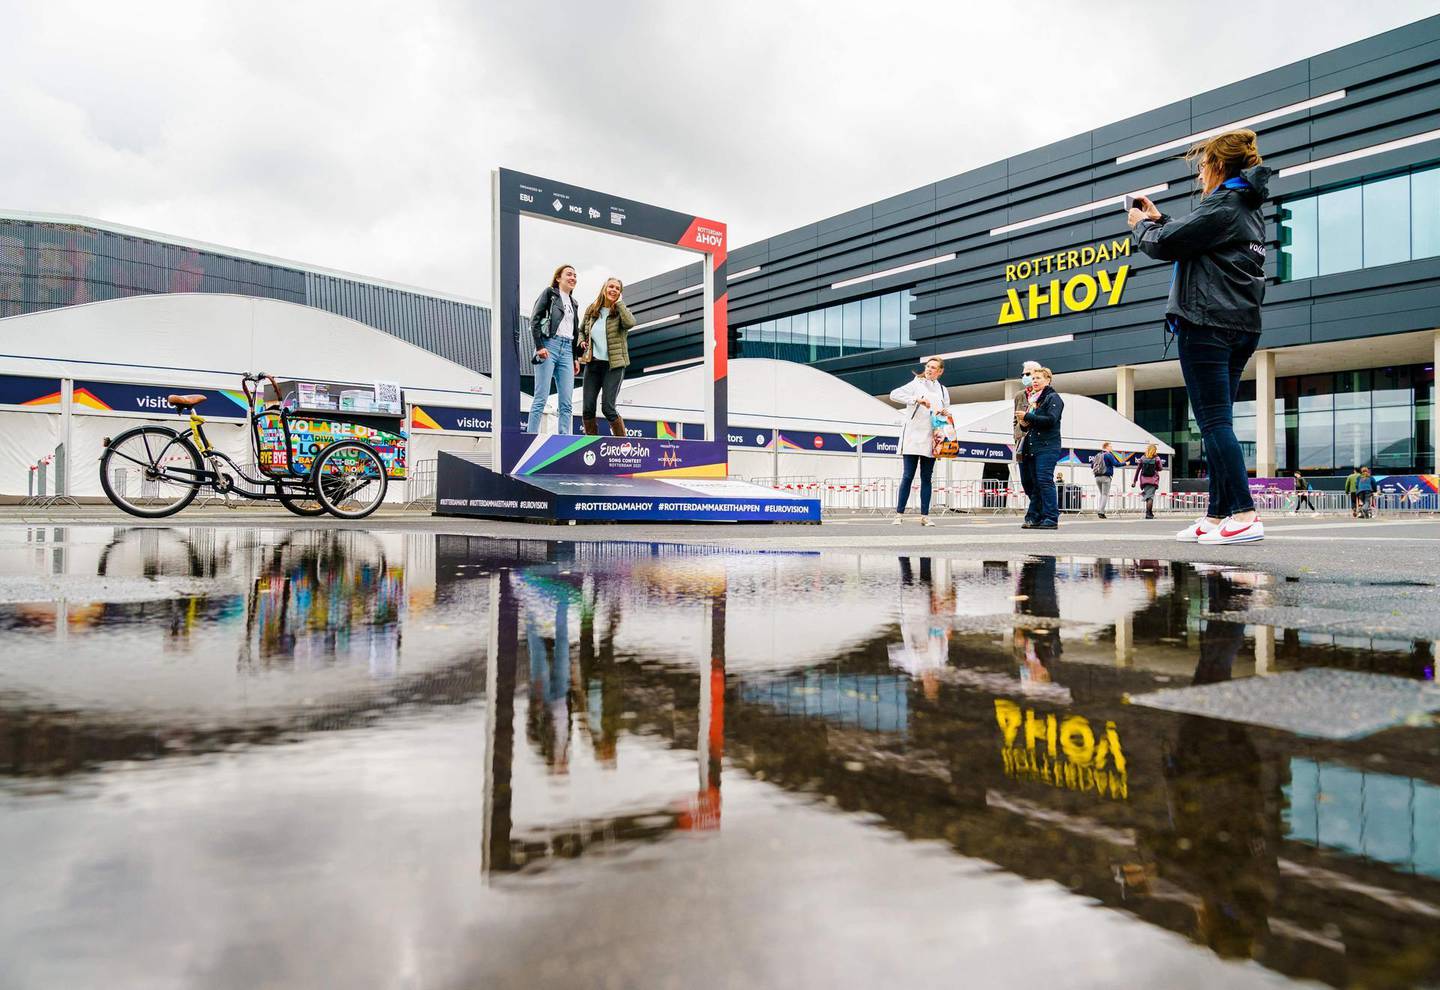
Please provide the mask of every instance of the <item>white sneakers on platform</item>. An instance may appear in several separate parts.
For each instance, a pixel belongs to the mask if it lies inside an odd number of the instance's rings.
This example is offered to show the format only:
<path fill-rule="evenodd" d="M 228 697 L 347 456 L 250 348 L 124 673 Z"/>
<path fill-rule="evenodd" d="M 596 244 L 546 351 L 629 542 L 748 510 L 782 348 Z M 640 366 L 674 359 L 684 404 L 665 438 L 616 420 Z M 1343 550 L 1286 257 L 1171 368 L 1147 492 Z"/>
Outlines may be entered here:
<path fill-rule="evenodd" d="M 1197 542 L 1202 545 L 1213 546 L 1255 542 L 1264 539 L 1264 524 L 1257 518 L 1251 521 L 1242 523 L 1231 519 L 1224 520 L 1221 525 L 1200 536 Z"/>
<path fill-rule="evenodd" d="M 1203 517 L 1176 535 L 1177 542 L 1186 543 L 1196 543 L 1209 546 L 1255 542 L 1264 539 L 1264 527 L 1258 518 L 1249 522 L 1241 523 L 1229 517 L 1218 524 L 1213 524 Z"/>
<path fill-rule="evenodd" d="M 1198 543 L 1205 534 L 1219 528 L 1218 524 L 1212 524 L 1206 518 L 1202 517 L 1183 530 L 1179 531 L 1176 536 L 1177 542 L 1186 543 Z"/>

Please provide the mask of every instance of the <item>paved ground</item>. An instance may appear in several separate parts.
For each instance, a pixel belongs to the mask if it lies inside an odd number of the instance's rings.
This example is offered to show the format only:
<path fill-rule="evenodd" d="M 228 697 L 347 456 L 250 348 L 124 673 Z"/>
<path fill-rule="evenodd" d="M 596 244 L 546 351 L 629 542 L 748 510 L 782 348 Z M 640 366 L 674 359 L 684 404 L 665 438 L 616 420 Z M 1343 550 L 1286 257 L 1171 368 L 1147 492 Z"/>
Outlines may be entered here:
<path fill-rule="evenodd" d="M 1148 558 L 1235 565 L 1276 575 L 1273 591 L 1242 617 L 1244 621 L 1336 632 L 1440 641 L 1440 518 L 1355 520 L 1345 516 L 1268 518 L 1266 541 L 1257 545 L 1205 547 L 1173 541 L 1185 519 L 1083 518 L 1063 521 L 1059 531 L 1040 533 L 1020 529 L 1017 518 L 958 514 L 940 518 L 935 528 L 921 528 L 912 516 L 900 528 L 875 517 L 838 517 L 819 525 L 671 525 L 643 524 L 555 526 L 436 516 L 414 511 L 386 510 L 356 524 L 328 519 L 308 520 L 261 508 L 194 508 L 166 521 L 135 520 L 105 505 L 49 510 L 0 506 L 0 525 L 97 525 L 335 527 L 464 534 L 506 540 L 530 540 L 679 542 L 749 550 L 888 553 L 929 551 L 967 557 L 999 559 L 1038 554 Z"/>

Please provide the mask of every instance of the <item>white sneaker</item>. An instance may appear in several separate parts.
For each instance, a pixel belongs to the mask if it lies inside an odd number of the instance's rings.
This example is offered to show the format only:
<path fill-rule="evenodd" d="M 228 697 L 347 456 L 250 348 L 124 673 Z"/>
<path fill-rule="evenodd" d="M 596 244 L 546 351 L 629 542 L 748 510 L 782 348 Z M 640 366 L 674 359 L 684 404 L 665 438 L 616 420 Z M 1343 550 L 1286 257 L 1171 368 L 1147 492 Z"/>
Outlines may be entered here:
<path fill-rule="evenodd" d="M 903 522 L 903 516 L 898 515 L 892 520 L 892 525 L 897 526 L 901 525 Z"/>
<path fill-rule="evenodd" d="M 928 516 L 922 516 L 920 520 L 920 525 L 928 527 L 932 527 L 936 525 Z"/>
<path fill-rule="evenodd" d="M 1205 534 L 1219 528 L 1219 524 L 1211 524 L 1206 517 L 1202 517 L 1186 528 L 1178 532 L 1175 540 L 1182 543 L 1198 543 Z"/>
<path fill-rule="evenodd" d="M 1202 545 L 1224 545 L 1255 542 L 1264 539 L 1264 526 L 1258 518 L 1245 524 L 1229 519 L 1224 520 L 1221 525 L 1200 536 L 1197 542 Z"/>

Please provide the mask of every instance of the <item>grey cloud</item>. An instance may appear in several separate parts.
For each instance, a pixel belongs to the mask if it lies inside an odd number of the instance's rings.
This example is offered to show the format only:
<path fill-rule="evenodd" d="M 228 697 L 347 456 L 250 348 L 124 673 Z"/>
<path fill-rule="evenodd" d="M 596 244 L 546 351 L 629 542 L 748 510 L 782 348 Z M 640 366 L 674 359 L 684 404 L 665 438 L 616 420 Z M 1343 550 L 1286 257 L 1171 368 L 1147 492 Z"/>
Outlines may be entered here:
<path fill-rule="evenodd" d="M 44 4 L 5 3 L 0 56 L 9 71 L 0 114 L 0 183 L 6 208 L 83 214 L 472 296 L 489 297 L 489 170 L 497 163 L 725 220 L 735 244 L 747 243 L 1433 13 L 1435 3 L 1399 0 L 1379 10 L 1332 1 L 1251 6 L 1242 31 L 1201 30 L 1193 3 L 1009 4 L 802 2 L 540 4 L 422 0 L 410 4 L 158 2 L 124 6 L 55 0 Z M 613 270 L 632 280 L 673 262 L 626 241 L 591 249 L 555 228 L 529 238 L 523 296 L 556 254 L 583 248 L 604 256 L 574 260 L 586 273 Z"/>

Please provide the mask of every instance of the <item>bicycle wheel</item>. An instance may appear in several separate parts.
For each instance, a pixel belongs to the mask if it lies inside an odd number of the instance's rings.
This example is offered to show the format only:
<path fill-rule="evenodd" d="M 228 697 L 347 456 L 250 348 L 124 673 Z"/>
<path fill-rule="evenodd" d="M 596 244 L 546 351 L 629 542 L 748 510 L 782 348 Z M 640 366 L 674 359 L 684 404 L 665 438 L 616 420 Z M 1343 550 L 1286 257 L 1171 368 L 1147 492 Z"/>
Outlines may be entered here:
<path fill-rule="evenodd" d="M 327 510 L 324 504 L 312 494 L 302 494 L 293 489 L 288 491 L 282 489 L 277 497 L 285 509 L 298 516 L 305 517 L 315 517 L 325 514 Z"/>
<path fill-rule="evenodd" d="M 102 489 L 112 503 L 127 513 L 144 518 L 160 518 L 179 512 L 194 500 L 200 488 L 201 457 L 189 439 L 166 427 L 144 426 L 123 433 L 109 443 L 100 459 L 100 478 Z"/>
<path fill-rule="evenodd" d="M 311 477 L 318 499 L 331 514 L 345 519 L 361 519 L 373 513 L 383 501 L 388 485 L 385 465 L 375 450 L 367 444 L 352 439 L 332 444 L 320 452 L 313 463 Z"/>

